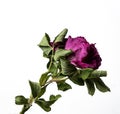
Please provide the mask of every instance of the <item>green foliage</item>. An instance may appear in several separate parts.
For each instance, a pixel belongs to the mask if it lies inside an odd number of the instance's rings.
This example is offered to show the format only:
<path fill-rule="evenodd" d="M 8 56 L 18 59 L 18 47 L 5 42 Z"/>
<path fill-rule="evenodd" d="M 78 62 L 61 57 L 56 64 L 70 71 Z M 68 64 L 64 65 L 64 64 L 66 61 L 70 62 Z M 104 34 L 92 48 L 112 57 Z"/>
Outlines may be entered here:
<path fill-rule="evenodd" d="M 35 103 L 39 105 L 41 108 L 47 112 L 51 111 L 51 108 L 47 101 L 45 101 L 45 100 L 41 98 L 41 99 L 35 101 Z"/>
<path fill-rule="evenodd" d="M 40 87 L 39 83 L 30 81 L 29 82 L 31 89 L 32 96 L 35 98 L 38 96 L 41 91 L 41 87 Z"/>
<path fill-rule="evenodd" d="M 95 89 L 94 82 L 90 79 L 86 79 L 85 81 L 87 86 L 88 92 L 90 95 L 94 95 L 95 91 Z"/>
<path fill-rule="evenodd" d="M 40 97 L 45 93 L 47 85 L 42 87 L 41 87 L 39 83 L 30 81 L 29 82 L 31 89 L 31 91 L 33 98 L 39 98 Z M 43 81 L 44 81 L 44 80 L 43 79 Z"/>
<path fill-rule="evenodd" d="M 107 71 L 99 70 L 94 70 L 89 76 L 88 78 L 92 78 L 103 77 L 107 76 Z"/>
<path fill-rule="evenodd" d="M 65 28 L 65 29 L 60 32 L 55 38 L 54 42 L 56 43 L 57 42 L 62 42 L 66 35 L 68 31 L 69 30 Z"/>
<path fill-rule="evenodd" d="M 88 68 L 84 68 L 86 69 L 82 69 L 80 72 L 80 73 L 79 77 L 83 79 L 84 80 L 85 80 L 89 77 L 93 70 L 94 69 Z"/>
<path fill-rule="evenodd" d="M 50 56 L 51 51 L 52 53 L 52 48 L 50 47 L 41 47 L 41 48 L 43 51 L 43 56 L 47 58 L 51 57 Z"/>
<path fill-rule="evenodd" d="M 48 69 L 49 67 L 49 72 L 51 72 L 51 73 L 56 75 L 58 71 L 58 63 L 55 61 L 51 62 L 53 63 L 49 63 Z"/>
<path fill-rule="evenodd" d="M 110 88 L 106 86 L 104 82 L 103 83 L 102 79 L 98 78 L 94 78 L 93 80 L 95 84 L 97 89 L 102 92 L 105 92 L 110 91 Z"/>
<path fill-rule="evenodd" d="M 17 96 L 15 98 L 15 104 L 19 105 L 23 105 L 28 103 L 28 99 L 21 95 Z"/>
<path fill-rule="evenodd" d="M 69 79 L 75 84 L 80 85 L 78 86 L 83 86 L 84 84 L 84 80 L 78 76 L 80 75 L 78 71 L 77 70 L 74 74 L 69 76 Z"/>
<path fill-rule="evenodd" d="M 76 71 L 76 73 L 73 73 L 75 74 L 69 76 L 69 79 L 74 83 L 78 85 L 83 86 L 85 81 L 88 91 L 88 92 L 90 95 L 94 95 L 95 91 L 95 84 L 96 86 L 96 87 L 99 91 L 104 92 L 110 91 L 110 90 L 99 77 L 101 77 L 106 76 L 107 72 L 105 71 L 94 70 L 89 68 L 84 68 L 86 69 L 81 69 Z"/>
<path fill-rule="evenodd" d="M 23 107 L 20 113 L 20 114 L 24 114 L 31 106 L 31 104 L 29 104 L 29 99 L 24 97 L 23 95 L 18 95 L 20 96 L 16 96 L 15 99 L 15 104 L 19 105 L 23 105 Z"/>
<path fill-rule="evenodd" d="M 58 91 L 59 90 L 65 91 L 71 89 L 72 89 L 71 85 L 70 85 L 64 81 L 60 81 L 62 82 L 57 82 Z"/>
<path fill-rule="evenodd" d="M 20 95 L 15 97 L 15 103 L 18 105 L 23 105 L 22 112 L 21 110 L 20 114 L 24 114 L 32 105 L 33 101 L 34 102 L 41 107 L 44 111 L 49 112 L 51 109 L 51 105 L 55 103 L 61 96 L 62 95 L 50 95 L 49 100 L 45 100 L 43 97 L 44 93 L 45 94 L 47 86 L 51 83 L 55 82 L 57 85 L 58 90 L 65 91 L 72 89 L 71 85 L 66 82 L 67 78 L 68 79 L 77 85 L 82 86 L 86 85 L 88 90 L 88 94 L 92 95 L 93 96 L 95 92 L 96 88 L 97 89 L 102 92 L 105 92 L 110 91 L 109 87 L 107 87 L 100 77 L 104 77 L 107 76 L 107 72 L 105 71 L 95 69 L 97 70 L 95 70 L 90 68 L 86 68 L 82 69 L 78 68 L 72 64 L 71 63 L 69 59 L 70 54 L 74 53 L 70 50 L 66 50 L 64 49 L 65 37 L 67 33 L 68 29 L 65 28 L 65 29 L 58 34 L 53 41 L 51 45 L 49 34 L 45 33 L 45 34 L 41 41 L 38 45 L 42 50 L 43 52 L 43 56 L 49 59 L 49 60 L 47 64 L 47 72 L 43 73 L 40 78 L 39 81 L 40 82 L 35 82 L 29 81 L 29 83 L 31 90 L 31 94 L 30 98 L 25 98 L 24 96 Z"/>
<path fill-rule="evenodd" d="M 58 95 L 54 96 L 56 95 L 50 95 L 48 103 L 50 104 L 50 106 L 56 102 L 61 96 L 59 93 Z"/>
<path fill-rule="evenodd" d="M 28 104 L 24 104 L 22 109 L 20 113 L 20 114 L 24 114 L 32 105 Z"/>
<path fill-rule="evenodd" d="M 47 74 L 49 74 L 49 72 L 45 72 L 47 73 L 43 73 L 41 76 L 39 81 L 40 85 L 40 86 L 44 86 L 49 78 L 51 76 Z"/>
<path fill-rule="evenodd" d="M 62 58 L 60 59 L 61 71 L 62 69 L 61 73 L 64 75 L 68 75 L 69 76 L 74 74 L 77 70 L 74 65 L 70 64 L 70 62 L 66 59 Z"/>
<path fill-rule="evenodd" d="M 52 51 L 52 47 L 50 45 L 50 38 L 48 34 L 46 32 L 45 35 L 42 39 L 40 43 L 38 45 L 43 51 L 43 56 L 48 58 L 51 51 Z"/>
<path fill-rule="evenodd" d="M 42 46 L 50 46 L 49 41 L 50 43 L 50 38 L 48 34 L 46 32 L 45 35 L 42 39 L 40 43 L 37 45 L 41 47 Z"/>
<path fill-rule="evenodd" d="M 56 95 L 51 95 L 49 99 L 49 101 L 44 100 L 46 99 L 41 98 L 35 101 L 36 105 L 37 103 L 41 108 L 47 112 L 51 111 L 51 107 L 50 106 L 56 102 L 54 101 L 57 101 L 61 96 L 62 95 L 58 95 L 54 96 Z"/>
<path fill-rule="evenodd" d="M 55 61 L 61 59 L 59 58 L 64 57 L 69 55 L 73 52 L 71 50 L 59 49 L 57 50 L 56 51 L 54 57 L 54 59 Z"/>
<path fill-rule="evenodd" d="M 43 87 L 42 87 L 40 92 L 39 93 L 37 97 L 39 98 L 40 97 L 46 92 L 46 89 L 47 85 Z"/>

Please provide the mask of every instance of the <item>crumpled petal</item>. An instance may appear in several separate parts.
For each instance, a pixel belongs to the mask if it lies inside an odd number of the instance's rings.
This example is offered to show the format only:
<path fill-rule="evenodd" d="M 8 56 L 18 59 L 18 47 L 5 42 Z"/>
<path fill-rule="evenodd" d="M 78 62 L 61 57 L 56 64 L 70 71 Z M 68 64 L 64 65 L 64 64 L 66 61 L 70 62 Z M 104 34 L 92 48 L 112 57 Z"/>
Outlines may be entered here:
<path fill-rule="evenodd" d="M 101 58 L 95 46 L 95 44 L 89 44 L 85 38 L 83 37 L 79 37 L 73 38 L 70 36 L 69 36 L 66 42 L 65 47 L 66 50 L 71 50 L 73 51 L 73 55 L 72 53 L 68 58 L 70 60 L 71 64 L 75 65 L 76 67 L 83 68 L 90 68 L 97 69 L 101 64 L 102 59 Z"/>

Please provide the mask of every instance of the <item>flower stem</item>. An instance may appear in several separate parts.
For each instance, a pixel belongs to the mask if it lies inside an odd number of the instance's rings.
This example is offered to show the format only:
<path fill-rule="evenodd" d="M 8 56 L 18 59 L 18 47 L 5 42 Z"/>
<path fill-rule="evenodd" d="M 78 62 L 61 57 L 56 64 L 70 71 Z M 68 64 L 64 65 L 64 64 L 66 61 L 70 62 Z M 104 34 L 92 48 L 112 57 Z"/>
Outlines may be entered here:
<path fill-rule="evenodd" d="M 50 63 L 48 69 L 49 72 L 50 70 L 50 69 L 53 63 L 54 51 L 55 46 L 53 45 L 52 49 L 52 53 L 50 59 Z"/>
<path fill-rule="evenodd" d="M 22 111 L 18 114 L 24 114 L 26 112 Z"/>
<path fill-rule="evenodd" d="M 28 104 L 24 104 L 22 109 L 20 113 L 18 114 L 25 114 L 26 111 L 31 107 L 34 100 L 34 99 L 31 95 L 30 98 L 28 100 Z"/>
<path fill-rule="evenodd" d="M 28 100 L 28 103 L 23 105 L 21 112 L 18 114 L 25 114 L 26 111 L 31 107 L 33 102 L 37 99 L 38 99 L 39 96 L 38 96 L 35 98 L 32 97 L 32 94 Z M 63 77 L 65 78 L 54 78 L 50 80 L 47 82 L 46 83 L 44 86 L 41 87 L 44 88 L 44 87 L 49 85 L 50 84 L 54 82 L 58 82 L 63 81 L 68 79 L 68 77 Z"/>

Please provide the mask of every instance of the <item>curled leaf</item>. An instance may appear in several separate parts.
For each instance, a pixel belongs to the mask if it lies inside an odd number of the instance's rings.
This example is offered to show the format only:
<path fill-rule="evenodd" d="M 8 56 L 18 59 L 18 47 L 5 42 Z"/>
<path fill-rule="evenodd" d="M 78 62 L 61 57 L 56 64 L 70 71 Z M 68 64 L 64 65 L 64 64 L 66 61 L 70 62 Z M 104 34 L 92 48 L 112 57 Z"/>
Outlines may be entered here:
<path fill-rule="evenodd" d="M 57 82 L 58 91 L 59 90 L 65 91 L 71 89 L 73 88 L 69 85 L 69 84 L 64 81 L 60 82 Z"/>
<path fill-rule="evenodd" d="M 39 81 L 40 85 L 40 86 L 44 86 L 48 79 L 49 79 L 50 75 L 49 74 L 48 76 L 49 72 L 45 72 L 47 73 L 42 74 Z"/>
<path fill-rule="evenodd" d="M 99 91 L 104 92 L 110 91 L 110 88 L 106 86 L 104 82 L 103 83 L 102 79 L 98 78 L 94 78 L 96 79 L 93 79 L 94 83 L 95 83 L 96 87 Z"/>
<path fill-rule="evenodd" d="M 57 101 L 61 96 L 62 95 L 58 95 L 54 96 L 56 95 L 51 95 L 49 99 L 49 101 L 44 100 L 46 99 L 41 98 L 36 100 L 35 103 L 39 105 L 43 110 L 47 112 L 51 111 L 51 107 L 50 106 L 56 102 L 54 101 Z"/>
<path fill-rule="evenodd" d="M 50 54 L 52 50 L 52 47 L 50 45 L 50 38 L 48 34 L 46 32 L 45 35 L 42 39 L 41 41 L 38 45 L 43 51 L 43 56 L 49 58 Z"/>
<path fill-rule="evenodd" d="M 69 55 L 73 52 L 71 50 L 59 49 L 57 50 L 56 51 L 54 57 L 55 60 L 58 60 L 62 57 L 64 57 Z"/>
<path fill-rule="evenodd" d="M 41 88 L 39 84 L 40 83 L 30 81 L 29 82 L 31 89 L 32 96 L 35 98 L 38 96 L 41 90 Z"/>
<path fill-rule="evenodd" d="M 55 43 L 58 42 L 62 42 L 66 35 L 68 31 L 68 29 L 64 28 L 66 29 L 64 29 L 56 36 L 54 41 Z"/>
<path fill-rule="evenodd" d="M 84 80 L 86 80 L 90 75 L 93 71 L 94 70 L 90 68 L 87 68 L 80 70 L 80 75 L 78 76 Z"/>
<path fill-rule="evenodd" d="M 62 58 L 60 59 L 61 67 L 61 71 L 62 69 L 61 73 L 64 75 L 68 75 L 69 76 L 74 74 L 77 70 L 75 66 L 71 64 L 70 63 L 68 60 Z"/>
<path fill-rule="evenodd" d="M 15 104 L 19 105 L 23 105 L 28 103 L 28 99 L 23 96 L 24 95 L 18 95 L 20 96 L 16 96 L 15 99 Z"/>
<path fill-rule="evenodd" d="M 87 86 L 88 92 L 90 95 L 94 95 L 95 91 L 95 89 L 94 82 L 92 80 L 88 79 L 85 80 Z"/>

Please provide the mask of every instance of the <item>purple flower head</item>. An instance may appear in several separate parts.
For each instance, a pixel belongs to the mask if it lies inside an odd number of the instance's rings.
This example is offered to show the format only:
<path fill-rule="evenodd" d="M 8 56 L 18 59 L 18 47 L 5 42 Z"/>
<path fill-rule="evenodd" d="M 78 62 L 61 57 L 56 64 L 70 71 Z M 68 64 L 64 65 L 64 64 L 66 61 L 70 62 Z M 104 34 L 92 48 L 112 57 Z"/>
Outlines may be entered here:
<path fill-rule="evenodd" d="M 73 55 L 72 53 L 68 58 L 70 60 L 71 64 L 72 64 L 79 68 L 90 68 L 97 69 L 101 64 L 102 59 L 101 58 L 95 46 L 95 44 L 89 44 L 85 38 L 83 37 L 79 37 L 73 38 L 70 36 L 69 36 L 66 42 L 65 47 L 66 50 L 71 50 L 73 51 Z"/>

